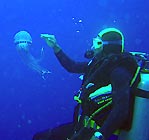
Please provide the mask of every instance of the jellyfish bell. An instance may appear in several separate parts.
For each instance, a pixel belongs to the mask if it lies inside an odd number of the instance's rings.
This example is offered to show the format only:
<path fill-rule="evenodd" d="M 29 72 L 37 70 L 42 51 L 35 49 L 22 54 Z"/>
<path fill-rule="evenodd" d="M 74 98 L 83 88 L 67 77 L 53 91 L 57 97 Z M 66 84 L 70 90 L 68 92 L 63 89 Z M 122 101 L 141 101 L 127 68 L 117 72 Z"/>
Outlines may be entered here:
<path fill-rule="evenodd" d="M 18 49 L 22 49 L 27 50 L 28 48 L 32 43 L 32 38 L 30 34 L 26 31 L 19 31 L 19 32 L 15 34 L 14 39 L 14 43 L 16 44 L 17 48 Z"/>
<path fill-rule="evenodd" d="M 32 38 L 30 34 L 26 31 L 19 31 L 19 32 L 15 34 L 14 39 L 14 43 L 20 43 L 24 42 L 32 44 Z"/>

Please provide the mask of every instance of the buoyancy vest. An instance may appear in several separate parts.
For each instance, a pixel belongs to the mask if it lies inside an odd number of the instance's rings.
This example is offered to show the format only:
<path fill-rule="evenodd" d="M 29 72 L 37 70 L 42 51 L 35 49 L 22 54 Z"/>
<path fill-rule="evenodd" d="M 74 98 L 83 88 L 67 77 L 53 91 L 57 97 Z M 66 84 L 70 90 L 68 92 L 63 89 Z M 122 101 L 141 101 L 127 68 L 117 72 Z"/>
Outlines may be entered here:
<path fill-rule="evenodd" d="M 92 119 L 95 120 L 96 124 L 98 124 L 98 126 L 101 126 L 111 110 L 112 106 L 111 104 L 107 104 L 112 101 L 111 94 L 108 94 L 112 91 L 92 97 L 91 94 L 98 90 L 99 88 L 101 92 L 101 88 L 109 85 L 110 84 L 110 80 L 109 78 L 112 71 L 113 70 L 117 67 L 123 67 L 129 71 L 130 71 L 131 74 L 135 75 L 135 73 L 138 67 L 136 61 L 130 53 L 123 53 L 121 54 L 112 54 L 102 58 L 98 60 L 93 60 L 93 61 L 89 66 L 88 70 L 84 77 L 83 83 L 78 95 L 79 96 L 75 96 L 77 100 L 81 103 L 81 113 L 79 113 L 80 115 L 84 117 L 88 116 L 92 116 Z M 90 83 L 93 83 L 91 87 L 90 85 L 88 88 L 86 88 Z M 95 114 L 94 115 L 94 116 L 91 115 Z M 104 109 L 103 107 L 104 105 Z"/>
<path fill-rule="evenodd" d="M 85 75 L 84 78 L 82 85 L 82 88 L 86 88 L 86 86 L 90 83 L 94 83 L 94 86 L 91 87 L 93 88 L 87 89 L 88 94 L 104 86 L 108 86 L 106 85 L 110 84 L 110 78 L 109 78 L 112 71 L 117 67 L 123 67 L 128 70 L 131 74 L 135 74 L 136 70 L 138 66 L 134 57 L 129 53 L 123 53 L 119 54 L 111 54 L 98 60 L 98 58 L 90 64 L 88 70 Z"/>

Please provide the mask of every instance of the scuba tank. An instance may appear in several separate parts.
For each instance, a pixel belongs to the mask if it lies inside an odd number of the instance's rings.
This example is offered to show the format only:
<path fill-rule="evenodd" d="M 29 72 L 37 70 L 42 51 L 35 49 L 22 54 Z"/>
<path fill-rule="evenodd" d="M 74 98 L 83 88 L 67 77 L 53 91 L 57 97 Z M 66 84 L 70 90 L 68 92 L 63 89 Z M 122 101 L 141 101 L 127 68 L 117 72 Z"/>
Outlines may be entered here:
<path fill-rule="evenodd" d="M 134 107 L 133 116 L 131 129 L 129 131 L 121 130 L 121 132 L 119 135 L 119 136 L 118 140 L 149 140 L 149 125 L 148 127 L 149 121 L 149 60 L 148 58 L 149 54 L 142 53 L 136 52 L 132 52 L 132 54 L 138 59 L 138 63 L 142 58 L 143 64 L 143 66 L 140 71 L 141 80 L 138 85 L 137 87 L 138 93 L 137 92 L 135 96 Z"/>

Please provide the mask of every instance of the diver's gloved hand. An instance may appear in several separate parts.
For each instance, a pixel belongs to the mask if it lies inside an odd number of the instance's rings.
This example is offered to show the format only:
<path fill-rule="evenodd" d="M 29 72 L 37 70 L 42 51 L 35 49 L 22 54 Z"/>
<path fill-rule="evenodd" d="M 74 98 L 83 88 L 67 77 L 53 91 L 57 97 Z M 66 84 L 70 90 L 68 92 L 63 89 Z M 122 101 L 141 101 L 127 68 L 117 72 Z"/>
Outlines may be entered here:
<path fill-rule="evenodd" d="M 49 46 L 53 48 L 57 43 L 56 44 L 56 39 L 54 35 L 45 34 L 41 34 L 41 38 L 45 39 L 48 45 Z"/>
<path fill-rule="evenodd" d="M 55 53 L 58 53 L 61 49 L 57 43 L 56 39 L 54 35 L 45 34 L 41 34 L 41 38 L 45 39 L 45 40 L 48 45 L 48 46 L 52 47 Z"/>
<path fill-rule="evenodd" d="M 101 135 L 103 134 L 98 131 L 96 131 L 93 136 L 92 136 L 90 140 L 105 140 L 103 135 Z"/>
<path fill-rule="evenodd" d="M 94 134 L 94 130 L 86 127 L 82 127 L 84 128 L 80 129 L 80 131 L 74 134 L 70 140 L 90 140 L 93 134 Z"/>

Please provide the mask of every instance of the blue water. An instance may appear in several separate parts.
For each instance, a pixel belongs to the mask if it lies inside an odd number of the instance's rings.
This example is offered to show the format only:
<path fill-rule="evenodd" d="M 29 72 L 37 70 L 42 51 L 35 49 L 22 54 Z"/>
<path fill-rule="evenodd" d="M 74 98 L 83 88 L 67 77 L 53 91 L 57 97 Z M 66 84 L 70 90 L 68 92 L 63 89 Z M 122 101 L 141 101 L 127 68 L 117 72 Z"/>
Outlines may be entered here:
<path fill-rule="evenodd" d="M 69 73 L 64 69 L 61 66 L 54 55 L 52 49 L 47 46 L 43 39 L 39 38 L 41 33 L 45 33 L 54 34 L 56 37 L 58 42 L 65 52 L 75 60 L 86 60 L 83 56 L 86 49 L 90 48 L 92 44 L 92 38 L 95 37 L 100 30 L 106 27 L 115 27 L 119 29 L 124 33 L 125 39 L 125 48 L 129 51 L 140 51 L 149 53 L 148 44 L 149 30 L 149 15 L 148 17 L 149 10 L 148 6 L 149 4 L 148 0 L 78 0 L 36 0 L 1 0 L 0 5 L 0 74 L 1 72 L 0 81 L 0 140 L 31 140 L 34 133 L 45 129 L 54 127 L 62 123 L 72 121 L 73 108 L 75 104 L 73 100 L 73 95 L 79 88 L 81 82 L 78 74 L 73 74 Z M 48 77 L 47 80 L 43 80 L 38 74 L 27 67 L 22 61 L 16 50 L 13 40 L 14 35 L 21 30 L 27 30 L 31 35 L 33 40 L 32 49 L 31 48 L 32 54 L 37 58 L 40 54 L 40 50 L 43 46 L 45 49 L 45 56 L 42 65 L 52 72 Z"/>

